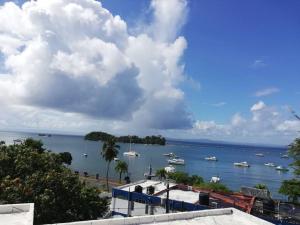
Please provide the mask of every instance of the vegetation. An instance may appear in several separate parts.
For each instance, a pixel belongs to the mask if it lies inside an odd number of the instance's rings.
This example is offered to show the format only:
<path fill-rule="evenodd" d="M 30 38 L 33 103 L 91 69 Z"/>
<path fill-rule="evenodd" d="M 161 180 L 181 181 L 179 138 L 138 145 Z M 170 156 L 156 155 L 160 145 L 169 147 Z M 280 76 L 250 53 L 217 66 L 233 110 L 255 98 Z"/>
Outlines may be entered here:
<path fill-rule="evenodd" d="M 165 179 L 167 174 L 164 168 L 156 170 L 156 176 L 159 177 L 160 180 Z"/>
<path fill-rule="evenodd" d="M 257 184 L 253 187 L 255 188 L 263 190 L 268 190 L 268 189 L 267 185 L 259 183 L 260 184 Z"/>
<path fill-rule="evenodd" d="M 126 143 L 130 143 L 130 142 L 134 143 L 143 144 L 151 144 L 164 145 L 167 143 L 166 142 L 165 138 L 159 135 L 157 136 L 147 136 L 143 138 L 136 136 L 124 136 L 116 137 L 110 134 L 103 132 L 90 132 L 85 136 L 85 140 L 97 141 L 101 141 L 105 142 L 110 140 L 111 139 L 115 139 L 116 142 Z"/>
<path fill-rule="evenodd" d="M 103 144 L 101 154 L 103 158 L 104 158 L 107 163 L 106 179 L 107 187 L 108 192 L 109 190 L 108 179 L 109 173 L 109 169 L 111 161 L 116 157 L 117 157 L 120 146 L 115 144 L 117 143 L 115 141 L 113 138 L 111 138 Z"/>
<path fill-rule="evenodd" d="M 202 189 L 206 189 L 211 190 L 217 192 L 230 193 L 232 192 L 228 187 L 221 183 L 202 183 L 195 186 Z"/>
<path fill-rule="evenodd" d="M 27 139 L 24 143 L 17 145 L 13 145 L 7 146 L 3 144 L 0 147 L 0 202 L 4 204 L 29 203 L 35 202 L 35 209 L 34 220 L 35 224 L 47 224 L 96 219 L 104 215 L 107 210 L 108 203 L 106 199 L 99 198 L 99 191 L 95 188 L 89 187 L 80 181 L 78 176 L 74 174 L 64 164 L 61 155 L 51 152 L 45 151 L 42 142 L 31 139 Z"/>
<path fill-rule="evenodd" d="M 175 173 L 170 173 L 169 172 L 168 177 L 173 180 L 177 183 L 193 186 L 194 185 L 198 185 L 204 183 L 204 181 L 202 177 L 195 175 L 190 176 L 186 173 L 182 172 L 173 172 Z"/>
<path fill-rule="evenodd" d="M 71 165 L 72 161 L 72 157 L 71 153 L 67 152 L 61 152 L 63 153 L 59 153 L 60 159 L 61 157 L 62 162 L 68 165 Z"/>
<path fill-rule="evenodd" d="M 126 162 L 124 161 L 118 161 L 115 167 L 116 172 L 120 173 L 119 174 L 119 183 L 121 183 L 122 174 L 125 173 L 129 172 L 128 171 L 128 166 Z"/>
<path fill-rule="evenodd" d="M 300 178 L 299 180 L 300 174 L 300 138 L 297 138 L 289 147 L 288 154 L 292 157 L 294 161 L 291 165 L 292 166 L 294 170 L 295 178 L 290 180 L 284 180 L 278 192 L 289 197 L 288 198 L 288 199 L 293 202 L 298 202 L 300 197 Z"/>

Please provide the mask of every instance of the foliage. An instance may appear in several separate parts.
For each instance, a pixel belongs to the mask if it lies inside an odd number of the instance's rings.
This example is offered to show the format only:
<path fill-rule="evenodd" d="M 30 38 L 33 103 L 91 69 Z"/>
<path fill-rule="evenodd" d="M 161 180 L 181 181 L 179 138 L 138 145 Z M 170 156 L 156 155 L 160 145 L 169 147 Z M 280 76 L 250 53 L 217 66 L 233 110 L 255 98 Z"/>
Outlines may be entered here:
<path fill-rule="evenodd" d="M 294 169 L 294 173 L 296 176 L 300 176 L 300 138 L 297 138 L 290 146 L 289 144 L 289 148 L 288 152 L 290 156 L 294 159 L 294 161 L 291 165 Z"/>
<path fill-rule="evenodd" d="M 106 181 L 107 185 L 107 190 L 109 190 L 108 179 L 109 171 L 109 167 L 112 160 L 118 155 L 118 151 L 120 148 L 120 146 L 116 144 L 115 140 L 112 138 L 103 144 L 101 154 L 103 158 L 104 158 L 107 163 Z"/>
<path fill-rule="evenodd" d="M 166 178 L 166 174 L 167 174 L 164 168 L 156 170 L 156 176 L 159 177 L 160 181 L 161 180 Z"/>
<path fill-rule="evenodd" d="M 134 143 L 143 144 L 153 144 L 164 145 L 167 143 L 166 142 L 165 138 L 159 135 L 157 136 L 151 135 L 153 136 L 147 136 L 143 138 L 134 135 L 132 136 L 124 136 L 116 137 L 110 134 L 103 132 L 89 132 L 85 137 L 86 140 L 97 141 L 103 141 L 105 142 L 110 140 L 111 139 L 115 139 L 116 142 L 126 143 L 130 143 L 130 142 Z"/>
<path fill-rule="evenodd" d="M 178 171 L 179 172 L 176 172 L 168 174 L 169 178 L 173 180 L 177 183 L 179 183 L 187 185 L 197 185 L 203 183 L 204 181 L 202 177 L 195 175 L 190 176 L 186 173 Z"/>
<path fill-rule="evenodd" d="M 71 172 L 62 162 L 60 155 L 52 152 L 42 151 L 43 147 L 41 142 L 30 139 L 19 145 L 12 145 L 8 146 L 4 145 L 0 146 L 0 200 L 3 204 L 28 203 L 35 202 L 35 209 L 34 220 L 35 224 L 44 224 L 68 222 L 82 220 L 96 219 L 104 214 L 107 209 L 107 200 L 100 198 L 98 190 L 87 186 L 78 179 L 80 178 Z"/>
<path fill-rule="evenodd" d="M 0 146 L 3 145 L 5 145 L 5 141 L 0 141 Z"/>
<path fill-rule="evenodd" d="M 230 193 L 231 191 L 228 187 L 221 183 L 200 183 L 202 184 L 197 184 L 196 187 L 200 187 L 199 188 L 211 190 L 217 192 Z"/>
<path fill-rule="evenodd" d="M 115 167 L 115 169 L 119 174 L 119 182 L 121 183 L 122 174 L 128 172 L 128 166 L 126 162 L 124 161 L 118 161 Z"/>
<path fill-rule="evenodd" d="M 63 153 L 59 153 L 60 159 L 61 157 L 62 162 L 68 165 L 71 165 L 72 161 L 72 157 L 71 153 L 67 152 L 61 152 Z"/>
<path fill-rule="evenodd" d="M 280 193 L 284 195 L 288 196 L 289 201 L 291 201 L 295 203 L 299 201 L 298 200 L 300 196 L 300 180 L 298 179 L 292 179 L 290 180 L 284 180 L 279 190 L 279 194 Z"/>
<path fill-rule="evenodd" d="M 264 190 L 268 190 L 268 189 L 267 185 L 259 183 L 260 184 L 257 184 L 253 187 L 255 188 Z"/>

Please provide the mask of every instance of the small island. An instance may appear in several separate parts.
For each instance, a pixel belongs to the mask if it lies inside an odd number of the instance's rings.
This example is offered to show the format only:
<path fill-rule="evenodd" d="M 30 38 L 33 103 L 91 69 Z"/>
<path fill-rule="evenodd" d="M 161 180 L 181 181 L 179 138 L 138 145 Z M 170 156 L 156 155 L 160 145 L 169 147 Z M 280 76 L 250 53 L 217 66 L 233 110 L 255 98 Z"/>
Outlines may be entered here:
<path fill-rule="evenodd" d="M 166 143 L 166 139 L 160 135 L 155 136 L 155 135 L 143 137 L 139 137 L 135 135 L 129 136 L 131 135 L 125 136 L 119 136 L 119 137 L 103 132 L 97 132 L 93 131 L 95 132 L 91 132 L 84 136 L 85 140 L 96 141 L 106 141 L 112 138 L 113 138 L 118 142 L 124 143 L 128 143 L 147 144 L 165 145 Z"/>

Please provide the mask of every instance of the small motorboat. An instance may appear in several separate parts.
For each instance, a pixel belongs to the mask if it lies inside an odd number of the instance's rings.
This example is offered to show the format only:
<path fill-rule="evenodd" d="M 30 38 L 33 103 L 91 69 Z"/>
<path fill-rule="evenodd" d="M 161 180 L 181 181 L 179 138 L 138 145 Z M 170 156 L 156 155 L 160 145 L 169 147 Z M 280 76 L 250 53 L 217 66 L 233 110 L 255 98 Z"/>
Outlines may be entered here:
<path fill-rule="evenodd" d="M 288 158 L 290 157 L 286 154 L 285 154 L 280 157 L 282 158 Z"/>
<path fill-rule="evenodd" d="M 164 156 L 171 157 L 176 157 L 176 155 L 175 154 L 171 152 L 172 153 L 167 153 L 163 154 Z"/>
<path fill-rule="evenodd" d="M 87 158 L 88 156 L 88 154 L 87 153 L 83 153 L 82 155 Z"/>
<path fill-rule="evenodd" d="M 288 171 L 289 171 L 289 169 L 280 165 L 281 166 L 277 166 L 276 169 L 276 170 L 285 172 Z"/>
<path fill-rule="evenodd" d="M 120 160 L 117 156 L 116 158 L 115 156 L 114 161 L 119 161 Z"/>
<path fill-rule="evenodd" d="M 132 156 L 136 157 L 140 156 L 140 154 L 134 151 L 127 151 L 129 152 L 124 152 L 123 155 L 128 156 Z"/>
<path fill-rule="evenodd" d="M 250 167 L 250 166 L 246 161 L 244 162 L 238 162 L 234 163 L 234 166 L 241 167 Z"/>
<path fill-rule="evenodd" d="M 262 153 L 256 153 L 258 154 L 254 154 L 259 157 L 264 157 L 264 154 Z"/>
<path fill-rule="evenodd" d="M 185 160 L 184 159 L 176 158 L 172 158 L 174 159 L 169 159 L 168 162 L 169 164 L 184 165 L 185 164 Z"/>
<path fill-rule="evenodd" d="M 208 161 L 218 161 L 218 160 L 215 156 L 211 156 L 209 157 L 205 157 L 204 159 Z"/>
<path fill-rule="evenodd" d="M 210 183 L 219 183 L 221 180 L 222 179 L 218 176 L 213 176 L 210 181 Z"/>
<path fill-rule="evenodd" d="M 266 163 L 263 165 L 271 167 L 275 167 L 276 165 L 273 163 Z"/>
<path fill-rule="evenodd" d="M 164 168 L 164 170 L 168 173 L 174 173 L 176 170 L 174 166 L 170 165 Z"/>

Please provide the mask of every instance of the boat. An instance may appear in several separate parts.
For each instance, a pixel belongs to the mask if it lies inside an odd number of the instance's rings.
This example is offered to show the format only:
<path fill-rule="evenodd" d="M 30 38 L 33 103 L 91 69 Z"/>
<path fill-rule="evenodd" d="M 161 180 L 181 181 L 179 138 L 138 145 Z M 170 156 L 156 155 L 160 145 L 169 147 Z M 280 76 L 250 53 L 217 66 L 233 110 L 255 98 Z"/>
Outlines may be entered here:
<path fill-rule="evenodd" d="M 88 157 L 88 154 L 86 153 L 81 154 L 85 157 Z"/>
<path fill-rule="evenodd" d="M 176 155 L 175 154 L 171 152 L 172 153 L 168 153 L 162 154 L 165 156 L 172 157 L 176 157 Z"/>
<path fill-rule="evenodd" d="M 210 161 L 218 161 L 218 160 L 215 156 L 211 156 L 209 157 L 205 157 L 205 160 Z"/>
<path fill-rule="evenodd" d="M 131 156 L 136 157 L 140 156 L 140 154 L 132 150 L 131 145 L 131 138 L 130 140 L 130 144 L 129 151 L 123 153 L 123 155 L 127 156 Z"/>
<path fill-rule="evenodd" d="M 169 164 L 184 165 L 185 163 L 184 159 L 176 158 L 172 158 L 174 159 L 169 159 L 168 162 Z"/>
<path fill-rule="evenodd" d="M 134 151 L 127 151 L 129 152 L 124 152 L 123 155 L 127 156 L 131 156 L 138 157 L 140 154 Z"/>
<path fill-rule="evenodd" d="M 234 163 L 234 166 L 243 167 L 250 167 L 250 166 L 246 161 L 244 162 L 238 162 Z"/>
<path fill-rule="evenodd" d="M 168 173 L 172 173 L 176 172 L 176 170 L 174 166 L 170 165 L 164 168 L 164 170 Z"/>
<path fill-rule="evenodd" d="M 219 183 L 221 179 L 219 176 L 213 176 L 210 181 L 210 183 Z"/>
<path fill-rule="evenodd" d="M 271 167 L 275 167 L 276 165 L 273 163 L 266 163 L 263 165 Z"/>
<path fill-rule="evenodd" d="M 287 168 L 280 165 L 281 166 L 277 166 L 275 169 L 279 171 L 282 171 L 285 172 L 290 170 L 288 169 Z"/>
<path fill-rule="evenodd" d="M 258 153 L 254 155 L 261 157 L 264 157 L 264 154 L 262 153 Z"/>
<path fill-rule="evenodd" d="M 285 154 L 280 157 L 282 158 L 288 158 L 290 157 L 286 154 Z"/>
<path fill-rule="evenodd" d="M 114 161 L 119 161 L 120 160 L 117 156 L 116 158 L 115 156 Z"/>

